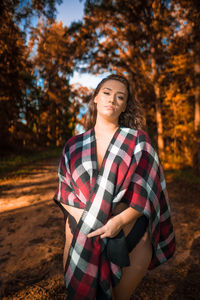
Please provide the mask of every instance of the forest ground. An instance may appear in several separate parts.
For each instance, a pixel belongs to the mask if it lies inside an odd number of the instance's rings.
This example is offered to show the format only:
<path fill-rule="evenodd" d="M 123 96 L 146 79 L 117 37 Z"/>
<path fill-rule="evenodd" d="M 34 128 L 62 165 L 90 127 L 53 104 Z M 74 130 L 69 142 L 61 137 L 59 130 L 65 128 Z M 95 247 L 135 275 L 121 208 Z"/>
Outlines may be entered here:
<path fill-rule="evenodd" d="M 11 299 L 65 299 L 65 292 L 62 265 L 62 255 L 64 243 L 64 220 L 61 212 L 53 202 L 52 198 L 57 187 L 57 172 L 58 160 L 52 159 L 35 163 L 35 168 L 20 177 L 8 179 L 1 181 L 0 192 L 0 277 L 1 284 L 0 289 L 0 299 L 6 300 Z M 196 186 L 174 178 L 170 173 L 166 173 L 168 192 L 170 197 L 172 216 L 177 243 L 176 253 L 168 262 L 148 272 L 132 298 L 136 300 L 169 300 L 200 299 L 200 204 L 200 191 Z"/>

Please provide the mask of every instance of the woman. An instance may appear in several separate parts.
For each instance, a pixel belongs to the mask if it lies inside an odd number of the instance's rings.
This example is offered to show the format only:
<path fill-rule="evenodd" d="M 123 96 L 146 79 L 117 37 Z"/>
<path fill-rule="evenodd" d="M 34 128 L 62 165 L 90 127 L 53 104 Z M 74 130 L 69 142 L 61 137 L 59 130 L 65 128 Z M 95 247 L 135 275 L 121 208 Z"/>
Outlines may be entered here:
<path fill-rule="evenodd" d="M 128 300 L 135 289 L 147 271 L 166 261 L 173 255 L 175 248 L 175 241 L 164 177 L 157 155 L 152 146 L 148 135 L 140 129 L 143 120 L 137 101 L 132 97 L 127 79 L 120 75 L 110 75 L 98 85 L 90 102 L 88 129 L 85 133 L 73 137 L 65 144 L 59 167 L 59 188 L 54 198 L 56 202 L 63 210 L 66 221 L 66 240 L 63 260 L 68 299 L 103 299 Z"/>

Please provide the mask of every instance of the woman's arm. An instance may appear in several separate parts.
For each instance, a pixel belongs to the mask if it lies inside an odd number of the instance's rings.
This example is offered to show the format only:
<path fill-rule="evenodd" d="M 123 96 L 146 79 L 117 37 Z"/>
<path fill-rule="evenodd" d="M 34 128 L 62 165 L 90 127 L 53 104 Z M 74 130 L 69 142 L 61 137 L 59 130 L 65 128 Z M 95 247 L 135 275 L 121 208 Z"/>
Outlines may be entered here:
<path fill-rule="evenodd" d="M 115 237 L 120 231 L 124 226 L 130 223 L 135 220 L 143 214 L 140 213 L 131 207 L 129 207 L 117 215 L 113 217 L 111 217 L 105 225 L 90 233 L 88 235 L 89 238 L 92 237 L 99 235 L 100 235 L 100 238 L 110 237 L 111 238 Z"/>

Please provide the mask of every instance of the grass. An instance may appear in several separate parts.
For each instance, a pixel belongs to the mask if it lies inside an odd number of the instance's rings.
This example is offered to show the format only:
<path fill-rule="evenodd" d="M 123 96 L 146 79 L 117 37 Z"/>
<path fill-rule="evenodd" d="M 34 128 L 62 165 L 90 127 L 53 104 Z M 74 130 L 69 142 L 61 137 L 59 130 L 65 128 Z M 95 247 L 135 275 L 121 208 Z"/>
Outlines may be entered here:
<path fill-rule="evenodd" d="M 11 177 L 14 177 L 21 176 L 26 173 L 34 169 L 35 167 L 35 163 L 46 159 L 55 158 L 59 158 L 61 154 L 62 148 L 58 147 L 56 148 L 52 148 L 42 151 L 37 151 L 18 154 L 15 155 L 13 154 L 3 158 L 1 158 L 0 165 L 0 179 L 7 179 Z"/>
<path fill-rule="evenodd" d="M 194 186 L 196 189 L 200 191 L 200 174 L 195 173 L 194 169 L 190 168 L 186 168 L 188 169 L 173 170 L 169 170 L 165 171 L 166 174 L 170 176 L 170 178 L 174 181 L 176 180 L 180 182 Z"/>
<path fill-rule="evenodd" d="M 13 177 L 18 177 L 22 176 L 28 172 L 30 172 L 35 169 L 35 163 L 41 161 L 45 159 L 55 158 L 59 159 L 62 150 L 61 146 L 56 148 L 52 148 L 42 151 L 37 151 L 13 155 L 13 154 L 3 158 L 0 163 L 0 180 L 7 179 Z M 191 167 L 186 169 L 174 170 L 173 169 L 165 170 L 166 175 L 170 177 L 171 180 L 176 180 L 180 182 L 194 186 L 200 191 L 200 174 L 197 175 Z"/>

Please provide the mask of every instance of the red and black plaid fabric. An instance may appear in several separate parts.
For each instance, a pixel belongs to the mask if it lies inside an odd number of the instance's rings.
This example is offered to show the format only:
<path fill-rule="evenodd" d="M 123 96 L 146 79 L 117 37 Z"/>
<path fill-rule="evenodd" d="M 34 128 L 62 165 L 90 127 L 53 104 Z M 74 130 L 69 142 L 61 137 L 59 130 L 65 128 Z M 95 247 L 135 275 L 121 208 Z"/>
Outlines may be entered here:
<path fill-rule="evenodd" d="M 126 202 L 130 206 L 149 218 L 149 231 L 154 252 L 149 268 L 152 269 L 164 262 L 173 255 L 175 248 L 175 240 L 173 228 L 170 217 L 170 210 L 163 171 L 161 167 L 156 153 L 147 134 L 143 131 L 123 127 L 119 127 L 113 136 L 106 153 L 99 172 L 97 166 L 97 159 L 95 133 L 93 128 L 82 134 L 72 137 L 66 144 L 63 151 L 59 167 L 59 187 L 54 199 L 65 204 L 84 209 L 83 214 L 77 226 L 70 248 L 65 270 L 65 275 L 66 285 L 68 292 L 68 299 L 95 299 L 99 290 L 104 290 L 104 299 L 112 299 L 111 292 L 111 288 L 119 282 L 121 277 L 121 271 L 120 267 L 110 262 L 107 258 L 105 248 L 106 250 L 107 239 L 100 239 L 99 237 L 87 238 L 88 233 L 97 229 L 105 224 L 116 206 L 121 201 Z"/>

